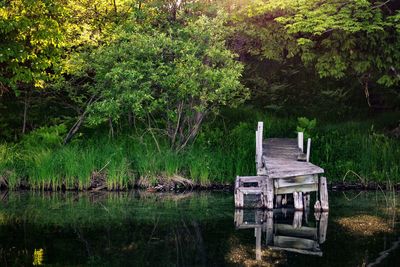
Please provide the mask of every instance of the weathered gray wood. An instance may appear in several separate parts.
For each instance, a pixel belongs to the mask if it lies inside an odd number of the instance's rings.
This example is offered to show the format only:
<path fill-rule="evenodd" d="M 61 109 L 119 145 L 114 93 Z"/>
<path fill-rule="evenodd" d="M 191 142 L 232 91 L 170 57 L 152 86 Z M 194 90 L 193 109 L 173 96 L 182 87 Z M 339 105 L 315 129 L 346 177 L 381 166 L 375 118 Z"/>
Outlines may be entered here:
<path fill-rule="evenodd" d="M 262 187 L 239 187 L 238 190 L 242 192 L 242 193 L 246 195 L 249 194 L 262 194 Z"/>
<path fill-rule="evenodd" d="M 307 184 L 305 185 L 300 185 L 296 186 L 279 188 L 275 190 L 275 193 L 278 194 L 291 194 L 294 192 L 304 192 L 302 193 L 309 192 L 314 192 L 318 190 L 318 184 Z"/>
<path fill-rule="evenodd" d="M 258 175 L 265 175 L 271 178 L 281 178 L 305 175 L 314 174 L 319 174 L 325 171 L 321 168 L 308 162 L 302 162 L 297 160 L 299 154 L 298 141 L 295 139 L 272 138 L 266 140 L 265 144 L 263 145 L 264 149 L 262 160 L 264 163 L 264 167 L 258 170 Z"/>
<path fill-rule="evenodd" d="M 267 178 L 264 176 L 237 176 L 237 180 L 235 186 L 240 187 L 244 186 L 244 183 L 257 183 L 257 186 L 261 187 L 264 182 L 264 180 Z"/>
<path fill-rule="evenodd" d="M 235 226 L 238 227 L 243 224 L 243 217 L 244 213 L 243 209 L 235 209 L 234 218 Z"/>
<path fill-rule="evenodd" d="M 240 207 L 240 203 L 238 194 L 238 190 L 239 186 L 240 178 L 241 177 L 237 176 L 235 182 L 234 198 L 235 203 L 235 207 Z"/>
<path fill-rule="evenodd" d="M 282 200 L 283 196 L 281 195 L 276 195 L 275 198 L 275 208 L 280 208 L 282 205 Z"/>
<path fill-rule="evenodd" d="M 255 228 L 256 245 L 256 260 L 261 260 L 261 242 L 262 228 Z"/>
<path fill-rule="evenodd" d="M 306 161 L 309 162 L 310 160 L 311 144 L 311 138 L 308 138 L 307 142 L 307 146 Z"/>
<path fill-rule="evenodd" d="M 266 243 L 267 245 L 271 243 L 273 239 L 273 232 L 274 228 L 273 217 L 273 212 L 271 211 L 267 211 L 266 214 Z"/>
<path fill-rule="evenodd" d="M 308 250 L 292 248 L 285 248 L 273 246 L 269 246 L 269 248 L 275 250 L 279 250 L 291 252 L 308 255 L 319 256 L 323 256 L 323 252 L 318 249 L 312 250 Z"/>
<path fill-rule="evenodd" d="M 263 140 L 263 122 L 258 122 L 257 135 L 256 142 L 257 140 L 257 154 L 256 152 L 257 158 L 257 168 L 259 168 L 263 167 L 262 157 L 263 153 L 263 144 L 262 146 Z"/>
<path fill-rule="evenodd" d="M 265 187 L 264 187 L 266 191 L 265 194 L 266 199 L 265 204 L 266 208 L 271 210 L 272 209 L 273 209 L 274 191 L 273 180 L 269 178 L 266 179 Z"/>
<path fill-rule="evenodd" d="M 279 236 L 275 235 L 273 241 L 274 239 L 274 246 L 276 246 L 286 248 L 293 248 L 309 250 L 313 250 L 318 247 L 318 242 L 312 240 L 301 238 L 285 236 Z"/>
<path fill-rule="evenodd" d="M 321 209 L 321 205 L 319 200 L 318 199 L 314 205 L 314 208 L 315 212 L 319 212 Z"/>
<path fill-rule="evenodd" d="M 283 206 L 287 204 L 288 200 L 288 198 L 287 194 L 284 194 L 284 196 L 282 200 L 282 204 Z M 278 191 L 277 193 L 279 193 Z"/>
<path fill-rule="evenodd" d="M 278 224 L 274 224 L 275 234 L 278 235 L 286 236 L 290 236 L 309 239 L 313 240 L 317 240 L 318 236 L 318 229 L 314 227 L 307 227 L 303 226 L 299 228 L 295 228 L 291 225 L 287 224 L 276 223 Z"/>
<path fill-rule="evenodd" d="M 303 132 L 298 132 L 298 147 L 302 153 L 303 151 L 304 153 L 304 136 Z"/>
<path fill-rule="evenodd" d="M 294 192 L 293 194 L 294 202 L 294 206 L 295 210 L 303 210 L 303 201 L 302 192 Z"/>
<path fill-rule="evenodd" d="M 321 210 L 323 211 L 327 211 L 329 210 L 328 197 L 327 184 L 326 177 L 320 177 L 319 189 L 320 195 Z"/>
<path fill-rule="evenodd" d="M 260 160 L 259 151 L 260 142 L 259 138 L 258 131 L 255 132 L 256 138 L 255 154 L 256 169 L 257 168 L 259 168 L 259 158 Z"/>
<path fill-rule="evenodd" d="M 320 244 L 324 243 L 326 239 L 327 228 L 328 224 L 328 212 L 322 212 L 320 216 L 318 231 L 319 230 L 318 236 L 318 240 Z"/>
<path fill-rule="evenodd" d="M 298 211 L 296 210 L 294 214 L 293 220 L 293 224 L 292 225 L 294 229 L 301 228 L 302 226 L 302 221 L 303 213 L 302 211 Z"/>
<path fill-rule="evenodd" d="M 310 202 L 311 196 L 310 198 L 310 193 L 304 193 L 303 196 L 303 200 L 304 206 L 307 210 L 310 206 Z"/>
<path fill-rule="evenodd" d="M 302 176 L 290 177 L 278 179 L 274 179 L 274 184 L 275 188 L 289 187 L 294 186 L 311 184 L 315 184 L 318 183 L 318 179 L 317 175 L 306 175 Z"/>

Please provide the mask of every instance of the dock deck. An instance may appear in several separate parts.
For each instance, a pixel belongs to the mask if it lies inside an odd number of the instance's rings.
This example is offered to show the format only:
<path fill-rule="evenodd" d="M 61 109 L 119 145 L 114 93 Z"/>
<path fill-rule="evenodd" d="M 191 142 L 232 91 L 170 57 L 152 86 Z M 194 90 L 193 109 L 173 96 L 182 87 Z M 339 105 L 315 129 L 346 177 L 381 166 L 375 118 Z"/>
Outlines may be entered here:
<path fill-rule="evenodd" d="M 256 133 L 256 160 L 257 176 L 237 176 L 235 183 L 235 207 L 240 208 L 245 207 L 245 199 L 250 195 L 258 197 L 260 201 L 252 207 L 271 209 L 286 206 L 289 202 L 293 203 L 295 210 L 301 210 L 309 206 L 311 192 L 317 192 L 317 200 L 314 206 L 316 210 L 328 211 L 328 198 L 326 177 L 319 177 L 325 171 L 320 167 L 310 163 L 311 139 L 308 137 L 306 151 L 304 154 L 304 146 L 303 133 L 299 131 L 297 139 L 283 138 L 275 138 L 263 139 L 263 123 L 259 121 Z"/>
<path fill-rule="evenodd" d="M 299 154 L 303 153 L 298 147 L 298 143 L 297 139 L 281 138 L 271 138 L 263 142 L 263 146 L 262 159 L 263 167 L 258 171 L 258 175 L 265 175 L 271 178 L 282 178 L 307 175 L 320 174 L 324 173 L 323 169 L 309 162 L 303 161 L 299 161 L 298 158 Z"/>

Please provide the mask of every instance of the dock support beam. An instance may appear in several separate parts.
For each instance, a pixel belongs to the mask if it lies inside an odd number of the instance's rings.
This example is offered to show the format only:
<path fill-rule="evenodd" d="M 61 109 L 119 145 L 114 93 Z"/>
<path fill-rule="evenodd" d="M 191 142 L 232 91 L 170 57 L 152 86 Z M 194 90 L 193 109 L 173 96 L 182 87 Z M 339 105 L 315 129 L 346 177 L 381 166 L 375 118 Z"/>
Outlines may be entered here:
<path fill-rule="evenodd" d="M 263 150 L 263 122 L 258 122 L 258 125 L 256 133 L 256 161 L 257 169 L 262 168 L 263 166 L 262 160 Z"/>
<path fill-rule="evenodd" d="M 294 204 L 295 210 L 300 211 L 302 211 L 304 207 L 303 204 L 303 193 L 301 192 L 294 192 L 293 194 Z"/>
<path fill-rule="evenodd" d="M 302 153 L 303 151 L 304 153 L 304 139 L 303 141 L 304 136 L 303 132 L 298 132 L 298 147 Z"/>
<path fill-rule="evenodd" d="M 321 210 L 323 211 L 327 211 L 329 210 L 328 197 L 327 185 L 327 181 L 326 177 L 320 177 L 319 188 L 320 194 L 320 198 Z"/>
<path fill-rule="evenodd" d="M 267 209 L 272 210 L 274 207 L 274 190 L 273 179 L 269 178 L 266 178 L 266 184 L 264 187 L 264 189 L 265 205 Z"/>

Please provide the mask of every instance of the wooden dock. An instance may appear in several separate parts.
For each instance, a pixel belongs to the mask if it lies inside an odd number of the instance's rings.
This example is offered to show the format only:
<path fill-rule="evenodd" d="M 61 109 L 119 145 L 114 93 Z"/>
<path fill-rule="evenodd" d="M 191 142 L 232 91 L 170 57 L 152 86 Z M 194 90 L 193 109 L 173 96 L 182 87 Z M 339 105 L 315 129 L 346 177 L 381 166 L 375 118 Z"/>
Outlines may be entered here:
<path fill-rule="evenodd" d="M 327 183 L 326 178 L 321 176 L 324 172 L 323 169 L 309 162 L 311 149 L 311 139 L 307 140 L 306 152 L 304 152 L 304 146 L 303 133 L 298 133 L 297 139 L 281 138 L 272 138 L 263 140 L 263 123 L 259 121 L 256 133 L 256 160 L 257 176 L 237 176 L 235 183 L 235 206 L 238 208 L 246 207 L 246 199 L 257 197 L 259 201 L 252 207 L 271 209 L 286 206 L 291 202 L 296 210 L 301 210 L 309 206 L 310 200 L 310 193 L 315 192 L 317 196 L 317 200 L 314 206 L 315 209 L 326 211 L 329 209 L 328 202 Z"/>

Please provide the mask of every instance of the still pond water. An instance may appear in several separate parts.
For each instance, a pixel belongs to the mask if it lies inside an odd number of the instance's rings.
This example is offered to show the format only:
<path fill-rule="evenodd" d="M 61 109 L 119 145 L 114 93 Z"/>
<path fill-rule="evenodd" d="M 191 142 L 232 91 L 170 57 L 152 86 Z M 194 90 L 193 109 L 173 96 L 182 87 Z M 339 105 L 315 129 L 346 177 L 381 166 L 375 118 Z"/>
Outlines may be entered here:
<path fill-rule="evenodd" d="M 279 266 L 372 266 L 400 266 L 400 215 L 399 195 L 379 192 L 330 192 L 330 214 L 316 214 L 312 211 L 296 213 L 290 210 L 277 210 L 273 213 L 253 210 L 235 211 L 232 192 L 196 192 L 176 194 L 163 194 L 131 191 L 122 193 L 78 193 L 0 192 L 0 266 L 28 266 L 35 265 L 58 266 Z"/>

